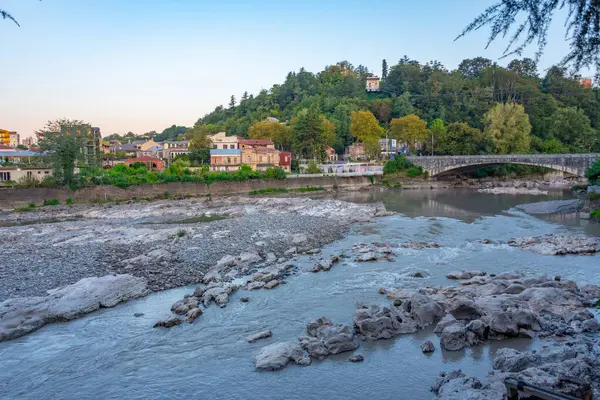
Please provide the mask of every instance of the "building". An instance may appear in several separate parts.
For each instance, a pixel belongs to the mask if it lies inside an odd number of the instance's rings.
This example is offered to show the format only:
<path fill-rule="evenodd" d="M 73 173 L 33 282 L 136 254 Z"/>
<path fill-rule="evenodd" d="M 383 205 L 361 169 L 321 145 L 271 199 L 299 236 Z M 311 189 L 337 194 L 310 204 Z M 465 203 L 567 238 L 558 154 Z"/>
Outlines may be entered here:
<path fill-rule="evenodd" d="M 29 148 L 36 144 L 35 138 L 33 137 L 27 137 L 29 138 L 24 138 L 22 142 L 23 145 Z"/>
<path fill-rule="evenodd" d="M 163 156 L 164 147 L 160 145 L 155 145 L 157 146 L 146 147 L 145 150 L 139 150 L 136 152 L 136 156 L 139 157 L 147 157 L 158 158 L 162 158 Z"/>
<path fill-rule="evenodd" d="M 366 80 L 366 91 L 369 92 L 379 92 L 380 90 L 380 78 L 375 76 L 371 76 L 373 77 L 367 77 Z"/>
<path fill-rule="evenodd" d="M 17 132 L 0 129 L 0 145 L 3 145 L 15 148 L 20 144 L 20 137 L 18 133 Z"/>
<path fill-rule="evenodd" d="M 279 155 L 279 167 L 283 169 L 285 171 L 289 173 L 291 170 L 292 154 L 289 152 L 280 152 Z"/>
<path fill-rule="evenodd" d="M 240 139 L 239 142 L 239 148 L 243 149 L 256 148 L 266 148 L 273 149 L 275 148 L 274 143 L 270 140 L 245 139 Z"/>
<path fill-rule="evenodd" d="M 326 154 L 326 157 L 327 161 L 332 162 L 334 162 L 338 160 L 338 156 L 335 150 L 331 147 L 327 147 L 325 150 Z"/>
<path fill-rule="evenodd" d="M 363 160 L 367 158 L 366 156 L 366 152 L 364 143 L 362 143 L 356 142 L 358 143 L 354 143 L 346 148 L 346 151 L 345 156 L 347 159 L 358 160 Z"/>
<path fill-rule="evenodd" d="M 164 169 L 164 164 L 162 160 L 157 158 L 151 157 L 138 157 L 134 158 L 131 158 L 124 161 L 124 165 L 130 166 L 136 163 L 141 163 L 145 165 L 148 170 L 153 171 L 159 171 Z"/>
<path fill-rule="evenodd" d="M 60 135 L 70 135 L 79 137 L 83 137 L 86 139 L 84 147 L 82 149 L 85 153 L 86 158 L 88 162 L 93 158 L 95 158 L 97 154 L 102 151 L 102 137 L 100 132 L 100 128 L 91 126 L 88 124 L 81 124 L 83 125 L 65 126 L 61 126 Z"/>
<path fill-rule="evenodd" d="M 237 136 L 227 136 L 225 132 L 220 132 L 210 136 L 211 143 L 213 149 L 240 149 L 239 144 L 240 138 Z"/>
<path fill-rule="evenodd" d="M 52 175 L 52 169 L 48 167 L 49 168 L 35 167 L 24 167 L 12 166 L 8 167 L 4 166 L 0 166 L 0 185 L 9 182 L 17 182 L 28 179 L 30 180 L 33 179 L 40 181 L 47 177 Z"/>
<path fill-rule="evenodd" d="M 210 166 L 211 170 L 216 171 L 234 171 L 238 170 L 241 166 L 242 162 L 242 150 L 233 148 L 235 149 L 210 149 Z"/>
<path fill-rule="evenodd" d="M 171 142 L 167 141 L 163 143 L 163 154 L 162 158 L 166 160 L 170 164 L 173 160 L 173 159 L 180 155 L 186 155 L 189 153 L 189 149 L 190 141 L 175 141 Z"/>
<path fill-rule="evenodd" d="M 592 78 L 590 77 L 583 77 L 585 78 L 580 78 L 580 84 L 585 88 L 592 88 L 593 82 Z"/>
<path fill-rule="evenodd" d="M 280 153 L 273 148 L 265 147 L 247 147 L 242 149 L 242 163 L 251 166 L 253 170 L 265 171 L 269 168 L 274 168 L 279 167 Z M 290 168 L 291 166 L 291 159 L 290 161 Z"/>

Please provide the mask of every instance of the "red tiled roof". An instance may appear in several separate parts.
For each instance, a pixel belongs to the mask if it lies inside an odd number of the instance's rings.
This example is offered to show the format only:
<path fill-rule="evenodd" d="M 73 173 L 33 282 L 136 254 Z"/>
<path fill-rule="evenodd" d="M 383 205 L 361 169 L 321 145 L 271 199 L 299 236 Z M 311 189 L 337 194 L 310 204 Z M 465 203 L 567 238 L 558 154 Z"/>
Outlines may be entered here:
<path fill-rule="evenodd" d="M 131 158 L 126 161 L 135 162 L 145 162 L 150 161 L 150 162 L 154 161 L 158 161 L 162 162 L 163 161 L 157 158 L 147 156 L 143 156 L 141 157 Z"/>
<path fill-rule="evenodd" d="M 244 140 L 239 140 L 240 144 L 253 145 L 271 145 L 274 143 L 270 140 L 260 140 L 242 139 Z"/>

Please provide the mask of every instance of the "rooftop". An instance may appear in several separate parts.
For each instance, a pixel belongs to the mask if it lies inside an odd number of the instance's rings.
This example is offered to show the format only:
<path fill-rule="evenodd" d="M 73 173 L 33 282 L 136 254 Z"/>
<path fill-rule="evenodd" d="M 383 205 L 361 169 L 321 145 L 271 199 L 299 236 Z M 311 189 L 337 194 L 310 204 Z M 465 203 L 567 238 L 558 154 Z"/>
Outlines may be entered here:
<path fill-rule="evenodd" d="M 210 155 L 239 155 L 241 154 L 241 150 L 239 149 L 211 149 L 210 151 Z"/>
<path fill-rule="evenodd" d="M 128 159 L 127 161 L 132 162 L 154 162 L 158 161 L 161 162 L 163 161 L 159 159 L 154 157 L 144 156 L 143 157 L 139 157 L 133 158 Z"/>
<path fill-rule="evenodd" d="M 270 140 L 261 140 L 245 139 L 241 139 L 240 142 L 240 144 L 245 145 L 271 145 L 274 143 Z"/>

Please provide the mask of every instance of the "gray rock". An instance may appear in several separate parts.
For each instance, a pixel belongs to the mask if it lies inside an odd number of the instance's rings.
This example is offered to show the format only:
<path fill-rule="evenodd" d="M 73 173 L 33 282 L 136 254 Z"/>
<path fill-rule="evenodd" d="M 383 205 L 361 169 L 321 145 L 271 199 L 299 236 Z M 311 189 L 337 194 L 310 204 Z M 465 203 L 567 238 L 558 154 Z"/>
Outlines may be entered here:
<path fill-rule="evenodd" d="M 485 276 L 486 274 L 487 273 L 481 271 L 475 270 L 471 271 L 463 271 L 453 272 L 447 275 L 447 278 L 453 280 L 467 280 L 477 276 Z"/>
<path fill-rule="evenodd" d="M 268 282 L 264 285 L 264 289 L 272 289 L 276 287 L 280 284 L 280 281 L 275 279 L 273 280 Z"/>
<path fill-rule="evenodd" d="M 350 357 L 349 361 L 353 363 L 363 362 L 364 361 L 364 357 L 361 355 L 355 355 L 351 357 Z"/>
<path fill-rule="evenodd" d="M 249 343 L 253 343 L 259 340 L 268 338 L 272 337 L 272 332 L 268 330 L 260 332 L 259 332 L 255 334 L 248 336 L 247 340 Z"/>
<path fill-rule="evenodd" d="M 333 323 L 328 318 L 322 317 L 307 324 L 307 330 L 308 336 L 300 337 L 299 340 L 305 350 L 307 350 L 310 356 L 314 358 L 321 359 L 330 355 L 355 350 L 358 346 L 354 339 L 354 331 L 349 325 L 337 324 Z"/>
<path fill-rule="evenodd" d="M 292 247 L 290 248 L 284 252 L 284 255 L 288 256 L 297 253 L 297 247 Z"/>
<path fill-rule="evenodd" d="M 492 316 L 489 323 L 490 331 L 491 335 L 497 336 L 499 335 L 503 335 L 511 337 L 515 337 L 518 336 L 518 328 L 517 324 L 513 322 L 509 314 L 507 313 L 497 313 Z"/>
<path fill-rule="evenodd" d="M 263 288 L 265 285 L 265 283 L 263 282 L 259 282 L 255 281 L 247 284 L 246 287 L 247 290 L 255 290 Z"/>
<path fill-rule="evenodd" d="M 524 291 L 525 289 L 525 287 L 523 285 L 519 284 L 512 284 L 506 288 L 504 292 L 504 293 L 509 294 L 518 294 Z"/>
<path fill-rule="evenodd" d="M 240 302 L 246 303 L 249 302 L 249 298 L 247 297 L 241 297 L 240 300 Z"/>
<path fill-rule="evenodd" d="M 419 294 L 415 294 L 407 301 L 403 302 L 402 306 L 404 310 L 410 314 L 412 318 L 416 321 L 418 326 L 421 328 L 427 327 L 436 321 L 445 316 L 445 312 L 442 306 L 430 297 Z"/>
<path fill-rule="evenodd" d="M 134 313 L 134 317 L 141 317 L 145 315 L 144 313 Z"/>
<path fill-rule="evenodd" d="M 262 261 L 262 257 L 256 252 L 249 251 L 245 251 L 240 254 L 238 263 L 241 264 L 249 264 L 258 262 Z"/>
<path fill-rule="evenodd" d="M 467 331 L 464 325 L 459 323 L 455 323 L 444 328 L 441 335 L 441 339 L 440 343 L 443 348 L 450 351 L 456 351 L 466 347 L 467 343 Z"/>
<path fill-rule="evenodd" d="M 282 342 L 263 347 L 255 359 L 255 368 L 260 371 L 272 371 L 281 369 L 286 366 L 289 362 L 293 362 L 299 365 L 309 365 L 311 361 L 307 353 L 298 342 Z"/>
<path fill-rule="evenodd" d="M 434 330 L 434 333 L 441 333 L 445 327 L 457 323 L 456 317 L 455 319 L 451 314 L 447 314 L 439 321 Z"/>
<path fill-rule="evenodd" d="M 364 262 L 375 261 L 377 260 L 377 256 L 374 252 L 370 251 L 359 255 L 356 260 L 358 262 Z"/>
<path fill-rule="evenodd" d="M 431 353 L 435 351 L 435 347 L 433 343 L 430 341 L 426 341 L 421 345 L 421 349 L 423 353 Z"/>
<path fill-rule="evenodd" d="M 155 328 L 160 327 L 170 328 L 181 324 L 186 321 L 183 318 L 171 316 L 163 320 L 158 321 L 153 327 Z"/>
<path fill-rule="evenodd" d="M 354 324 L 362 340 L 368 340 L 389 339 L 400 334 L 413 333 L 418 330 L 416 322 L 409 315 L 398 308 L 381 307 L 372 305 L 373 306 L 357 308 L 354 318 Z"/>
<path fill-rule="evenodd" d="M 569 213 L 573 213 L 577 212 L 582 208 L 584 204 L 583 200 L 575 199 L 573 200 L 557 200 L 534 203 L 519 205 L 515 207 L 529 214 L 546 214 Z"/>
<path fill-rule="evenodd" d="M 307 236 L 304 234 L 294 234 L 292 237 L 292 243 L 296 245 L 299 244 L 303 244 L 307 242 L 308 240 Z"/>
<path fill-rule="evenodd" d="M 0 303 L 0 341 L 13 339 L 35 331 L 48 323 L 72 320 L 103 307 L 113 307 L 121 302 L 146 295 L 148 291 L 145 279 L 127 275 L 108 275 L 103 277 L 85 278 L 74 284 L 48 291 L 48 296 L 42 297 L 26 297 L 6 300 Z"/>
<path fill-rule="evenodd" d="M 186 313 L 187 321 L 191 323 L 192 322 L 198 317 L 203 314 L 203 311 L 198 307 L 194 308 L 192 308 Z"/>

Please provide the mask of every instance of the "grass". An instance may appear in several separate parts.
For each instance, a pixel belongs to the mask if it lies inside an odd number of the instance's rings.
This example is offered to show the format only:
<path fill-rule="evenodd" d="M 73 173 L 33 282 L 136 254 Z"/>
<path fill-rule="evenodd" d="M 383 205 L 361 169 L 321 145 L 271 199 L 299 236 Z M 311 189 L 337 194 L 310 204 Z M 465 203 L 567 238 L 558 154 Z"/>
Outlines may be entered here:
<path fill-rule="evenodd" d="M 288 193 L 289 191 L 288 189 L 284 188 L 266 188 L 264 189 L 257 189 L 253 190 L 248 193 L 250 195 L 275 194 L 284 193 Z"/>
<path fill-rule="evenodd" d="M 176 236 L 182 238 L 180 237 L 184 237 L 187 233 L 187 231 L 182 229 L 181 229 L 179 231 L 178 229 Z"/>
<path fill-rule="evenodd" d="M 319 186 L 320 187 L 309 187 L 294 189 L 292 190 L 295 192 L 303 193 L 308 192 L 322 191 L 325 190 L 324 188 Z"/>
<path fill-rule="evenodd" d="M 32 211 L 36 209 L 36 205 L 34 202 L 30 202 L 27 207 L 17 208 L 16 207 L 15 211 L 20 212 L 28 212 Z"/>
<path fill-rule="evenodd" d="M 49 200 L 44 200 L 43 205 L 44 206 L 55 206 L 60 204 L 60 202 L 58 199 L 54 198 L 53 198 Z"/>
<path fill-rule="evenodd" d="M 596 219 L 600 219 L 600 210 L 595 210 L 590 213 L 590 218 Z"/>
<path fill-rule="evenodd" d="M 600 300 L 598 300 L 591 306 L 595 308 L 600 308 Z"/>
<path fill-rule="evenodd" d="M 65 204 L 70 206 L 71 204 L 72 206 L 73 202 L 72 197 L 71 199 L 70 197 L 66 199 Z"/>

